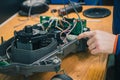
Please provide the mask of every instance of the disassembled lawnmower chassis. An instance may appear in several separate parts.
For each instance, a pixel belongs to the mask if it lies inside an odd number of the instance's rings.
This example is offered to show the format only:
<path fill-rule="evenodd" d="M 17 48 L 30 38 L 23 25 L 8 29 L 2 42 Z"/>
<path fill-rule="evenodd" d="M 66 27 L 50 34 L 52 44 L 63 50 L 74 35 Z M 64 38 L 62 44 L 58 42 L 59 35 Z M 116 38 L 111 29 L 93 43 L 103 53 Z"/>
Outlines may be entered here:
<path fill-rule="evenodd" d="M 80 52 L 81 51 L 85 51 L 86 49 L 86 39 L 77 40 L 76 37 L 83 32 L 90 30 L 86 27 L 86 20 L 81 20 L 81 21 L 77 19 L 71 19 L 65 18 L 61 20 L 59 19 L 49 17 L 41 16 L 40 19 L 40 24 L 36 24 L 32 26 L 28 25 L 22 30 L 14 32 L 14 36 L 10 39 L 6 41 L 3 42 L 0 46 L 0 73 L 6 74 L 9 75 L 20 75 L 29 76 L 37 72 L 48 72 L 52 71 L 57 72 L 60 70 L 61 60 L 63 58 L 70 53 Z M 54 80 L 56 79 L 51 79 Z M 67 79 L 70 80 L 72 79 Z M 66 78 L 65 80 L 67 80 Z"/>

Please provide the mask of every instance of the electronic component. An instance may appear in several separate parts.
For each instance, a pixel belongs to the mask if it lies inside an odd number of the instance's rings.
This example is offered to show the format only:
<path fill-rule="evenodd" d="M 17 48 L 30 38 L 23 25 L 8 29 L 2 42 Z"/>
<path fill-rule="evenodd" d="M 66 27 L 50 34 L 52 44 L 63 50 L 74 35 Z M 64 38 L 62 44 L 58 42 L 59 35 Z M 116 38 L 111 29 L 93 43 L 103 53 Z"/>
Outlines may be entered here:
<path fill-rule="evenodd" d="M 24 30 L 18 31 L 20 32 L 15 32 L 15 38 L 16 46 L 15 44 L 16 48 L 28 50 L 34 50 L 44 47 L 48 46 L 52 41 L 52 38 L 50 38 L 46 31 L 41 31 L 43 30 L 35 29 L 34 27 L 27 25 L 29 26 L 25 26 Z"/>
<path fill-rule="evenodd" d="M 59 9 L 58 12 L 59 16 L 63 16 L 72 12 L 75 12 L 72 5 L 70 3 L 70 5 L 64 8 Z M 80 12 L 82 11 L 82 7 L 80 3 L 72 3 L 74 4 L 77 11 Z"/>
<path fill-rule="evenodd" d="M 82 19 L 81 21 L 77 19 L 74 18 L 65 18 L 65 17 L 63 19 L 59 19 L 59 20 L 57 18 L 52 18 L 47 16 L 40 16 L 40 23 L 43 24 L 43 26 L 45 26 L 46 29 L 48 26 L 52 26 L 49 29 L 51 29 L 52 28 L 53 29 L 54 28 L 54 29 L 57 29 L 60 30 L 61 28 L 67 29 L 67 28 L 71 28 L 69 30 L 72 29 L 70 33 L 74 35 L 79 35 L 81 32 L 84 32 L 85 29 L 88 29 L 86 28 L 86 20 L 85 19 Z M 50 21 L 52 23 L 51 25 L 48 25 L 49 22 L 48 21 Z M 59 26 L 59 29 L 58 29 L 58 27 L 55 26 Z M 82 22 L 82 25 L 81 22 Z M 52 21 L 54 21 L 52 22 Z M 82 28 L 82 27 L 84 27 Z M 57 22 L 56 22 L 57 21 Z M 64 25 L 64 26 L 63 26 Z M 73 28 L 73 29 L 72 29 Z"/>

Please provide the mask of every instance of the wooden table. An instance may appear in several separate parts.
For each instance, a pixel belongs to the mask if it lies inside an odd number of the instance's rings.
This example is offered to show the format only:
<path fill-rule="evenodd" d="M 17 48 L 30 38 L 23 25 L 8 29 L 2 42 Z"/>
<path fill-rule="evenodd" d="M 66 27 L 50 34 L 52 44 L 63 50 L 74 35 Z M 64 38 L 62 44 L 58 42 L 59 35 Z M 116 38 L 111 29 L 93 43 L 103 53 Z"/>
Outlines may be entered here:
<path fill-rule="evenodd" d="M 106 69 L 107 59 L 108 55 L 91 55 L 88 50 L 87 52 L 83 52 L 79 53 L 71 54 L 64 58 L 62 62 L 62 69 L 64 69 L 68 75 L 72 77 L 75 80 L 104 80 L 105 78 Z M 13 36 L 13 33 L 16 29 L 17 31 L 22 29 L 26 25 L 32 25 L 38 23 L 39 23 L 39 18 L 38 16 L 30 17 L 28 20 L 26 17 L 22 17 L 17 14 L 16 15 L 13 19 L 9 21 L 5 24 L 2 26 L 0 26 L 0 36 L 3 36 L 4 38 L 4 40 L 6 40 Z M 82 12 L 79 13 L 81 18 L 87 20 L 87 26 L 92 30 L 101 30 L 109 32 L 112 32 L 112 17 L 113 7 L 111 6 L 97 6 L 96 7 L 103 7 L 107 8 L 111 10 L 111 15 L 107 17 L 99 19 L 97 19 L 87 18 L 82 15 Z M 57 73 L 54 72 L 46 72 L 42 73 L 37 73 L 29 77 L 29 80 L 50 80 L 51 77 Z M 0 80 L 21 80 L 24 78 L 21 76 L 12 76 L 12 77 L 1 74 L 0 75 Z M 57 9 L 64 6 L 60 5 L 50 5 L 50 10 L 45 13 L 40 15 L 52 16 L 54 15 L 50 13 L 51 8 L 52 9 Z M 67 16 L 70 18 L 77 18 L 77 15 L 74 13 L 72 13 Z M 84 10 L 88 8 L 95 7 L 96 6 L 93 6 L 84 6 L 83 9 Z M 57 16 L 57 14 L 53 14 L 56 16 Z"/>

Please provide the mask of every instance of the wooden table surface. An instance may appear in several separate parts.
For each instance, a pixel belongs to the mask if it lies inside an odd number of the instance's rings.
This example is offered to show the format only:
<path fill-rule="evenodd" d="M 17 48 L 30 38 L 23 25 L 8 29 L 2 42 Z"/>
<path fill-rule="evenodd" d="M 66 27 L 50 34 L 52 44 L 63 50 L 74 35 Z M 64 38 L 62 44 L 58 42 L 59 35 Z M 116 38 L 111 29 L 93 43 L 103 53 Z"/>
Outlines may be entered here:
<path fill-rule="evenodd" d="M 105 79 L 106 69 L 107 59 L 108 55 L 91 55 L 88 50 L 85 52 L 71 54 L 66 57 L 63 59 L 61 67 L 65 70 L 65 72 L 75 80 L 103 80 Z M 16 15 L 13 19 L 9 21 L 5 24 L 2 26 L 0 26 L 0 37 L 3 36 L 4 38 L 4 40 L 6 40 L 13 36 L 13 33 L 16 29 L 17 31 L 22 29 L 26 25 L 32 25 L 38 23 L 39 23 L 39 17 L 40 15 L 37 15 L 33 16 L 29 18 L 25 17 L 22 17 L 17 14 Z M 82 12 L 79 13 L 81 18 L 87 20 L 87 26 L 92 30 L 101 30 L 106 31 L 111 33 L 112 31 L 112 23 L 113 7 L 111 6 L 84 6 L 83 9 L 84 10 L 88 8 L 95 7 L 103 7 L 107 8 L 111 10 L 111 15 L 107 17 L 98 19 L 87 18 L 82 15 Z M 51 77 L 57 73 L 53 72 L 45 72 L 43 73 L 36 73 L 28 78 L 30 79 L 28 80 L 50 80 Z M 0 75 L 0 80 L 23 80 L 23 77 L 21 76 L 9 76 L 1 74 Z M 51 14 L 50 11 L 52 9 L 57 9 L 64 6 L 61 5 L 50 5 L 50 10 L 43 14 L 40 14 L 46 16 L 53 16 L 52 12 Z M 67 16 L 70 18 L 77 18 L 77 15 L 74 13 L 72 13 Z M 54 16 L 57 16 L 57 14 L 54 14 Z"/>

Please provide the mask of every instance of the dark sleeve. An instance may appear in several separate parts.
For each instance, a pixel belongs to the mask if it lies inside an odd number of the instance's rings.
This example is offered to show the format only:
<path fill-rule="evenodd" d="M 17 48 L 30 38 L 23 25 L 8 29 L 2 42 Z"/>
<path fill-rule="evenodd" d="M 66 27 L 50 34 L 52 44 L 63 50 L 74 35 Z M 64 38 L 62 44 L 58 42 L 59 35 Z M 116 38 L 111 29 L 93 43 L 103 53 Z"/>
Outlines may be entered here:
<path fill-rule="evenodd" d="M 116 56 L 119 55 L 120 55 L 120 35 L 117 35 L 115 40 L 114 47 L 114 52 Z"/>
<path fill-rule="evenodd" d="M 114 4 L 113 17 L 113 24 L 112 31 L 113 29 L 113 34 L 120 34 L 120 0 L 114 0 Z"/>
<path fill-rule="evenodd" d="M 116 37 L 117 40 L 116 45 L 115 58 L 115 70 L 116 76 L 115 74 L 116 78 L 119 78 L 120 77 L 119 72 L 120 74 L 120 35 L 118 35 L 117 39 Z M 114 80 L 118 80 L 120 79 L 116 79 Z"/>

